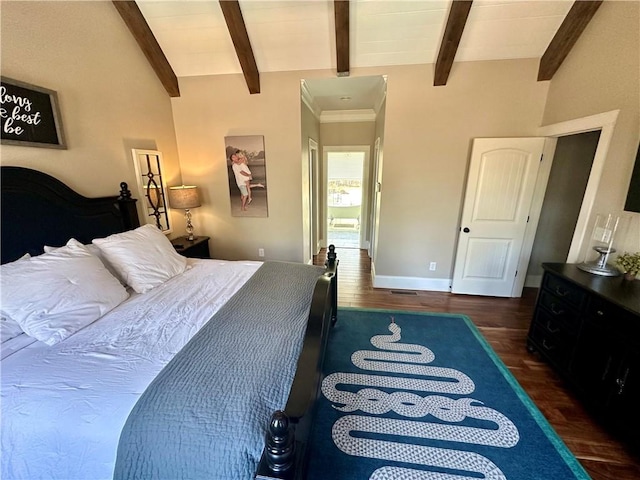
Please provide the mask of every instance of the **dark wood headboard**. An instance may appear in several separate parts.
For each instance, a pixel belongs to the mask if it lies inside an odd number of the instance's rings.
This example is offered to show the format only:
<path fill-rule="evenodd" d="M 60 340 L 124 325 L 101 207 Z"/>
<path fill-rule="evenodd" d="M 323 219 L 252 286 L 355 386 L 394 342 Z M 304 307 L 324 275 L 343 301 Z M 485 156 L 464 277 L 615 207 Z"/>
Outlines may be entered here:
<path fill-rule="evenodd" d="M 1 195 L 0 204 L 1 213 L 0 248 L 1 260 L 3 264 L 17 259 L 26 253 L 37 255 L 43 253 L 43 245 L 62 246 L 72 237 L 83 243 L 90 243 L 93 239 L 136 228 L 140 225 L 134 200 L 125 182 L 121 183 L 120 196 L 89 198 L 82 196 L 57 179 L 47 174 L 27 168 L 8 166 L 2 166 L 0 174 Z"/>

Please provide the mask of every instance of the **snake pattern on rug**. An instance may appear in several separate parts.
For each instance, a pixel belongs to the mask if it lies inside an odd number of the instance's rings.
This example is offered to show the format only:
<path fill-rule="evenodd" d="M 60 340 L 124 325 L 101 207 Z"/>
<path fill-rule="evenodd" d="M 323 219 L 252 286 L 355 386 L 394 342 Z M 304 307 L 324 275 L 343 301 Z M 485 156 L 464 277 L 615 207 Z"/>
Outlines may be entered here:
<path fill-rule="evenodd" d="M 411 480 L 465 480 L 478 479 L 477 474 L 483 474 L 485 479 L 497 480 L 506 478 L 502 471 L 487 458 L 476 453 L 449 448 L 442 448 L 354 436 L 352 432 L 363 432 L 509 448 L 517 444 L 520 437 L 516 426 L 503 414 L 475 399 L 466 397 L 455 399 L 442 395 L 418 395 L 408 391 L 417 391 L 443 394 L 468 395 L 475 391 L 475 384 L 467 375 L 457 369 L 429 366 L 436 357 L 431 350 L 422 345 L 401 343 L 401 329 L 393 320 L 389 327 L 391 335 L 376 335 L 371 338 L 371 344 L 379 350 L 358 350 L 351 357 L 352 364 L 363 370 L 430 377 L 426 379 L 409 377 L 337 372 L 329 375 L 322 381 L 322 393 L 338 411 L 347 413 L 359 411 L 375 415 L 383 415 L 388 412 L 394 412 L 402 417 L 415 418 L 434 417 L 442 422 L 403 420 L 366 415 L 344 415 L 335 422 L 332 429 L 332 440 L 340 450 L 349 455 L 401 462 L 430 467 L 468 472 L 474 476 L 388 466 L 379 468 L 370 476 L 370 480 L 404 479 Z M 458 425 L 467 418 L 491 422 L 496 428 L 484 428 Z M 353 385 L 366 387 L 355 392 L 338 389 L 340 385 Z M 391 393 L 373 387 L 393 389 Z"/>

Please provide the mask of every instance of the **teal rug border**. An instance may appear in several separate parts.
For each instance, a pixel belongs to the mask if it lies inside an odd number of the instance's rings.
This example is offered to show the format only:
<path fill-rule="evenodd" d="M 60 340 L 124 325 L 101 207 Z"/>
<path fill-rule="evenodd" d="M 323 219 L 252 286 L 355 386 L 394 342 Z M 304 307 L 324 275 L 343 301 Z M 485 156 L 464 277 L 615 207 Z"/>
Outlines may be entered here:
<path fill-rule="evenodd" d="M 350 307 L 344 307 L 338 306 L 338 324 L 340 320 L 339 310 L 369 311 L 379 313 L 392 313 L 425 316 L 454 317 L 463 319 L 468 327 L 482 346 L 506 380 L 553 445 L 558 453 L 578 479 L 591 480 L 591 478 L 575 456 L 569 449 L 513 375 L 496 353 L 475 325 L 467 315 L 461 314 L 385 309 Z"/>

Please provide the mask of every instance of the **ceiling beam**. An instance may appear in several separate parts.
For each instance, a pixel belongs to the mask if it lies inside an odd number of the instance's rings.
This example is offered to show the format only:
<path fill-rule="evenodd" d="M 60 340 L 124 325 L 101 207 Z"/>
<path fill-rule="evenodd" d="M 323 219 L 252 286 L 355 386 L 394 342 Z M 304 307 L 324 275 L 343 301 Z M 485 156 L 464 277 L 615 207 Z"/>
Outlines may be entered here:
<path fill-rule="evenodd" d="M 338 77 L 349 76 L 350 70 L 350 58 L 349 27 L 350 23 L 349 16 L 349 0 L 334 0 L 335 29 L 336 43 L 337 73 Z"/>
<path fill-rule="evenodd" d="M 466 23 L 473 1 L 471 0 L 452 0 L 451 7 L 448 18 L 435 67 L 434 78 L 434 86 L 441 86 L 446 85 L 455 57 Z"/>
<path fill-rule="evenodd" d="M 113 4 L 122 18 L 166 90 L 170 97 L 180 97 L 179 87 L 177 78 L 174 72 L 135 1 L 129 1 L 113 0 Z"/>
<path fill-rule="evenodd" d="M 602 3 L 602 0 L 593 1 L 579 0 L 574 3 L 541 59 L 540 62 L 537 81 L 551 80 L 554 75 L 565 59 L 586 27 L 589 23 Z"/>
<path fill-rule="evenodd" d="M 259 74 L 250 42 L 238 0 L 218 0 L 222 11 L 244 75 L 250 94 L 256 94 L 260 93 L 260 81 Z"/>

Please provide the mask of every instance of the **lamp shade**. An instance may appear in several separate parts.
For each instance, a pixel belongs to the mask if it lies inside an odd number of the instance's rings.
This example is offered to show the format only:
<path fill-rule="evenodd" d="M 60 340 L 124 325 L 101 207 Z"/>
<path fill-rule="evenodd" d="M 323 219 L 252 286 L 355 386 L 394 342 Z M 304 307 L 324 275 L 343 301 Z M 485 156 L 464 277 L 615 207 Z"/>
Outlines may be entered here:
<path fill-rule="evenodd" d="M 201 206 L 198 193 L 198 190 L 196 186 L 189 186 L 184 185 L 180 186 L 168 187 L 169 199 L 170 208 L 181 209 L 189 209 Z"/>

